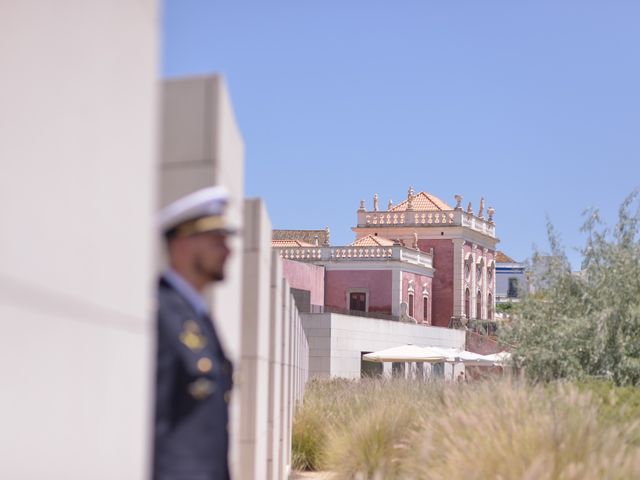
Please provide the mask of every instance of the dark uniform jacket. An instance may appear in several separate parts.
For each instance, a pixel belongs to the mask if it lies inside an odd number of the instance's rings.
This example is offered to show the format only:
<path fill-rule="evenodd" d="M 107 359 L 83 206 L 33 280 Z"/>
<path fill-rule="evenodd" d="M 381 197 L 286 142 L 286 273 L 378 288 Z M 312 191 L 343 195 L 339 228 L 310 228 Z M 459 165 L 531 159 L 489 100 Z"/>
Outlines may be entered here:
<path fill-rule="evenodd" d="M 212 322 L 206 313 L 200 313 L 163 277 L 159 285 L 159 296 L 157 351 L 157 375 L 154 462 L 153 480 L 229 480 L 228 458 L 228 402 L 231 385 L 231 365 L 223 352 Z"/>

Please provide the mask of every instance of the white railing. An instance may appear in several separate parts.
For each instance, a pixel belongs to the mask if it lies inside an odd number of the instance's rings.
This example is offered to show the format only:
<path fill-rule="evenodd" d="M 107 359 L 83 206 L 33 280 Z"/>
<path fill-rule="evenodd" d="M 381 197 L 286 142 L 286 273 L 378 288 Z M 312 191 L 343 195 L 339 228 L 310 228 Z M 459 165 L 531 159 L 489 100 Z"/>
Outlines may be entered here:
<path fill-rule="evenodd" d="M 453 210 L 429 212 L 406 211 L 398 212 L 384 211 L 376 212 L 358 211 L 358 227 L 364 227 L 379 226 L 383 227 L 394 226 L 464 226 L 483 233 L 487 235 L 495 237 L 495 224 L 458 209 Z"/>
<path fill-rule="evenodd" d="M 406 248 L 400 245 L 388 246 L 390 247 L 376 246 L 349 246 L 327 247 L 294 247 L 278 248 L 282 258 L 300 261 L 316 261 L 320 262 L 341 261 L 357 261 L 390 260 L 400 261 L 430 268 L 433 266 L 433 258 L 432 254 Z"/>

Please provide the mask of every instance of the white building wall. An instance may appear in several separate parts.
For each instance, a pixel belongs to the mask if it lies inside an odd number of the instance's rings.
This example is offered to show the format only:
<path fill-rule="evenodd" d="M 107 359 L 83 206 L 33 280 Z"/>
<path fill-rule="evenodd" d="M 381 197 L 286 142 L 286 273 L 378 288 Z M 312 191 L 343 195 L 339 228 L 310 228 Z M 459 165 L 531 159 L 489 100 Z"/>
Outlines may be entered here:
<path fill-rule="evenodd" d="M 239 387 L 242 391 L 240 406 L 240 419 L 239 454 L 241 461 L 236 472 L 237 478 L 250 479 L 267 479 L 268 438 L 269 386 L 270 323 L 271 277 L 271 225 L 262 202 L 257 199 L 246 200 L 245 209 L 245 230 L 244 281 L 243 288 L 246 300 L 243 304 L 242 313 L 242 343 L 241 358 L 237 370 Z"/>
<path fill-rule="evenodd" d="M 239 227 L 243 225 L 244 191 L 244 145 L 237 126 L 224 80 L 218 75 L 166 79 L 162 85 L 162 116 L 160 194 L 160 204 L 164 205 L 200 188 L 220 184 L 226 186 L 232 198 L 227 213 L 231 223 Z M 227 262 L 225 281 L 214 285 L 209 294 L 214 321 L 226 352 L 237 367 L 241 356 L 241 349 L 243 273 L 243 235 L 238 235 L 228 239 L 232 254 Z M 230 454 L 233 472 L 238 469 L 241 461 L 237 443 L 240 433 L 239 400 L 243 394 L 241 385 L 235 385 L 230 406 L 231 439 Z"/>
<path fill-rule="evenodd" d="M 148 477 L 153 371 L 153 270 L 154 254 L 153 217 L 155 206 L 158 10 L 156 1 L 63 0 L 48 2 L 29 0 L 2 1 L 0 56 L 0 130 L 1 134 L 0 217 L 5 232 L 0 237 L 0 427 L 0 479 L 140 479 Z"/>
<path fill-rule="evenodd" d="M 162 102 L 163 108 L 162 123 L 161 188 L 161 204 L 165 205 L 189 193 L 204 187 L 220 184 L 225 186 L 230 191 L 231 201 L 227 211 L 230 222 L 241 228 L 243 221 L 244 183 L 244 145 L 234 116 L 225 82 L 219 75 L 206 76 L 168 79 L 163 82 Z M 233 360 L 240 358 L 240 343 L 241 331 L 240 312 L 242 285 L 242 265 L 243 235 L 238 235 L 229 239 L 232 254 L 227 264 L 225 281 L 216 285 L 212 293 L 212 308 L 215 320 L 226 351 Z"/>
<path fill-rule="evenodd" d="M 317 314 L 303 313 L 302 322 L 309 345 L 309 376 L 314 377 L 330 377 L 361 378 L 361 352 L 372 352 L 407 344 L 458 348 L 465 349 L 465 331 L 459 330 L 402 323 L 394 321 L 367 318 L 329 313 Z"/>
<path fill-rule="evenodd" d="M 283 346 L 282 342 L 283 332 L 283 326 L 284 304 L 282 294 L 283 286 L 282 262 L 277 252 L 272 250 L 271 287 L 269 329 L 270 333 L 269 344 L 269 379 L 268 434 L 267 457 L 267 479 L 282 479 L 284 466 L 279 460 L 283 454 L 282 435 L 281 406 L 283 402 L 282 391 Z"/>

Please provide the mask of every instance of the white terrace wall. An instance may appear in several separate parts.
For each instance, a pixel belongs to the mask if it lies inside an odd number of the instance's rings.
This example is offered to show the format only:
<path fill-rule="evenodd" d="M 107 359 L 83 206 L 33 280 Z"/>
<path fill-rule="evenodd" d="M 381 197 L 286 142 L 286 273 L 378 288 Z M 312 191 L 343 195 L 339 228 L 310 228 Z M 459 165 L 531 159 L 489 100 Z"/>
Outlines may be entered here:
<path fill-rule="evenodd" d="M 59 0 L 54 2 L 30 0 L 2 0 L 0 13 L 0 107 L 0 219 L 3 231 L 0 240 L 0 478 L 14 480 L 46 478 L 53 480 L 148 479 L 151 436 L 153 361 L 153 306 L 155 238 L 153 232 L 156 184 L 158 9 L 157 1 Z"/>
<path fill-rule="evenodd" d="M 245 480 L 283 479 L 287 477 L 290 463 L 291 425 L 294 404 L 301 399 L 308 372 L 308 345 L 297 310 L 282 276 L 281 260 L 273 255 L 271 248 L 271 225 L 264 204 L 259 200 L 243 200 L 244 164 L 243 142 L 237 127 L 224 81 L 218 76 L 170 79 L 164 85 L 163 105 L 162 204 L 167 203 L 199 188 L 219 183 L 229 188 L 232 194 L 232 204 L 229 213 L 232 221 L 242 228 L 243 233 L 233 240 L 232 248 L 235 253 L 227 267 L 227 279 L 214 290 L 211 301 L 217 328 L 235 365 L 235 383 L 231 404 L 231 454 L 233 478 Z"/>
<path fill-rule="evenodd" d="M 242 460 L 236 467 L 235 474 L 240 479 L 286 479 L 290 469 L 291 431 L 293 410 L 296 403 L 301 401 L 308 375 L 308 344 L 295 303 L 282 274 L 282 261 L 271 248 L 271 224 L 263 204 L 259 199 L 250 199 L 245 202 L 245 238 L 242 329 L 242 347 L 237 380 L 240 391 L 240 434 L 237 440 L 239 455 Z"/>
<path fill-rule="evenodd" d="M 244 182 L 244 144 L 234 116 L 228 92 L 223 78 L 217 75 L 168 79 L 162 83 L 162 107 L 160 203 L 164 205 L 195 190 L 220 183 L 229 189 L 232 198 L 227 212 L 231 222 L 237 226 L 243 224 Z M 241 335 L 239 318 L 241 314 L 242 266 L 243 236 L 239 235 L 230 239 L 231 249 L 235 252 L 228 261 L 225 281 L 214 288 L 211 297 L 211 302 L 215 320 L 220 326 L 219 330 L 227 353 L 235 360 L 240 358 Z M 225 301 L 215 301 L 218 297 Z"/>
<path fill-rule="evenodd" d="M 329 313 L 311 314 L 303 313 L 302 322 L 309 344 L 309 373 L 311 377 L 330 377 L 361 378 L 361 352 L 372 352 L 408 344 L 423 346 L 451 347 L 465 349 L 465 332 L 460 330 L 403 323 L 392 321 Z M 452 371 L 451 364 L 445 364 L 445 378 L 451 378 L 458 373 Z"/>

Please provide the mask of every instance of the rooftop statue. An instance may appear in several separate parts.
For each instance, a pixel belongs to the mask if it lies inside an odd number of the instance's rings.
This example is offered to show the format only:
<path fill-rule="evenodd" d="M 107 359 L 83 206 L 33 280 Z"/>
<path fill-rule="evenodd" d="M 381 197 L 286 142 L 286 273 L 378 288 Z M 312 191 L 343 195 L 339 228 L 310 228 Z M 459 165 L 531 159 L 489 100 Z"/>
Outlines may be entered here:
<path fill-rule="evenodd" d="M 399 321 L 405 323 L 412 323 L 416 324 L 418 323 L 416 319 L 408 315 L 407 310 L 408 312 L 408 303 L 406 302 L 401 302 L 400 305 L 400 310 Z"/>
<path fill-rule="evenodd" d="M 408 203 L 407 206 L 407 210 L 413 210 L 413 200 L 414 192 L 412 187 L 410 186 L 408 190 L 408 194 L 407 199 Z"/>

